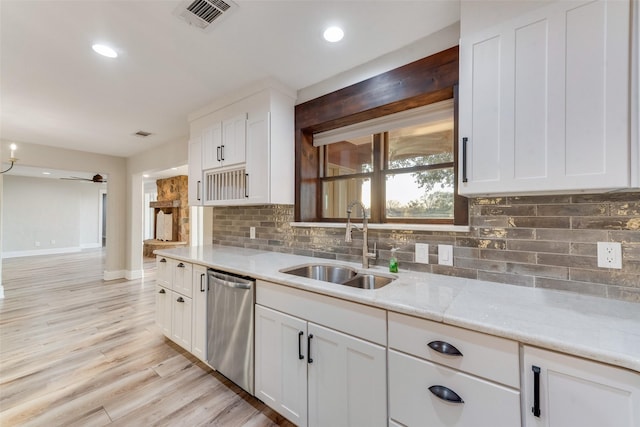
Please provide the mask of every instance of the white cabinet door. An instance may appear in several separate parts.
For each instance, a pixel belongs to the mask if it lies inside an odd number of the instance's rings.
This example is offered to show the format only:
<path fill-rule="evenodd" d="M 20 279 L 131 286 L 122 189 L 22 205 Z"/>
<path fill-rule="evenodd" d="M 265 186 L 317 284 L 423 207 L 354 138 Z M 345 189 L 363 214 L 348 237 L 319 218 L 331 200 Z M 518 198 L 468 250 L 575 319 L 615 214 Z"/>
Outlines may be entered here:
<path fill-rule="evenodd" d="M 192 339 L 192 353 L 201 360 L 206 362 L 207 316 L 207 296 L 208 292 L 207 269 L 205 266 L 197 265 L 193 265 L 192 282 L 193 289 L 192 293 L 193 297 Z"/>
<path fill-rule="evenodd" d="M 298 318 L 281 313 L 256 304 L 255 309 L 255 324 L 256 328 L 255 343 L 255 395 L 266 404 L 298 426 L 303 427 L 307 425 L 307 361 L 306 356 L 307 322 Z"/>
<path fill-rule="evenodd" d="M 169 264 L 171 265 L 173 271 L 172 276 L 172 290 L 173 290 L 187 297 L 192 297 L 192 265 L 191 263 L 174 260 L 169 260 Z"/>
<path fill-rule="evenodd" d="M 361 340 L 309 322 L 308 327 L 308 392 L 309 426 L 364 426 L 371 427 L 387 425 L 386 377 L 386 352 L 384 347 Z"/>
<path fill-rule="evenodd" d="M 400 425 L 411 427 L 425 425 L 425 420 L 429 420 L 429 425 L 453 427 L 480 426 L 511 427 L 520 425 L 520 392 L 452 369 L 389 349 L 389 418 Z"/>
<path fill-rule="evenodd" d="M 244 113 L 222 122 L 222 141 L 220 155 L 222 165 L 229 166 L 245 162 L 246 142 L 246 127 L 247 115 Z"/>
<path fill-rule="evenodd" d="M 222 139 L 222 123 L 218 122 L 211 126 L 210 126 L 203 130 L 201 138 L 202 138 L 202 169 L 205 170 L 221 167 L 222 165 L 221 153 Z"/>
<path fill-rule="evenodd" d="M 203 204 L 203 185 L 202 181 L 203 177 L 202 156 L 202 141 L 201 137 L 191 138 L 189 142 L 188 151 L 188 201 L 190 206 L 199 206 Z"/>
<path fill-rule="evenodd" d="M 192 317 L 193 311 L 192 299 L 172 291 L 171 296 L 172 310 L 171 339 L 191 353 L 192 335 Z"/>
<path fill-rule="evenodd" d="M 170 259 L 162 256 L 156 256 L 156 280 L 157 284 L 167 288 L 171 289 L 172 274 L 172 269 Z"/>
<path fill-rule="evenodd" d="M 523 411 L 525 411 L 525 427 L 556 427 L 569 426 L 592 427 L 612 426 L 619 427 L 640 427 L 640 373 L 630 371 L 553 352 L 526 346 L 523 349 Z M 539 370 L 539 396 L 536 400 L 535 385 L 536 374 L 533 369 Z M 534 414 L 534 407 L 540 411 Z"/>
<path fill-rule="evenodd" d="M 544 191 L 601 190 L 629 187 L 631 166 L 629 154 L 630 144 L 629 81 L 630 5 L 628 0 L 595 0 L 597 1 L 553 2 L 486 29 L 469 34 L 461 34 L 459 127 L 461 160 L 459 193 L 466 194 L 532 193 Z"/>
<path fill-rule="evenodd" d="M 171 291 L 160 285 L 156 285 L 156 292 L 155 297 L 156 307 L 155 318 L 156 324 L 162 333 L 171 339 L 172 304 Z"/>
<path fill-rule="evenodd" d="M 270 176 L 269 177 L 270 163 L 270 146 L 269 113 L 260 113 L 251 118 L 247 121 L 246 162 L 247 184 L 246 194 L 248 194 L 247 203 L 265 203 L 269 201 Z"/>

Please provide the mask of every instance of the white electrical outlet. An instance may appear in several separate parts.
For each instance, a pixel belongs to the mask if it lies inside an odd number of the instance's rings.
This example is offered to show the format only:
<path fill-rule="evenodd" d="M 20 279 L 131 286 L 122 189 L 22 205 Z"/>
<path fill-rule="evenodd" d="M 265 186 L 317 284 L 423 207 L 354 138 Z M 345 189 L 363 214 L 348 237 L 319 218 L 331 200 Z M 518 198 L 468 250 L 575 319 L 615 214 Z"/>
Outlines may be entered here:
<path fill-rule="evenodd" d="M 56 241 L 52 239 L 51 241 L 50 239 L 50 244 L 53 245 L 55 245 Z"/>
<path fill-rule="evenodd" d="M 416 243 L 415 246 L 415 261 L 416 263 L 420 263 L 429 264 L 429 244 L 421 243 Z"/>
<path fill-rule="evenodd" d="M 39 241 L 35 241 L 34 245 L 36 246 L 34 247 L 40 247 L 40 243 Z"/>
<path fill-rule="evenodd" d="M 255 239 L 256 237 L 256 232 L 255 227 L 250 227 L 250 239 Z"/>
<path fill-rule="evenodd" d="M 453 245 L 438 245 L 438 264 L 444 265 L 453 266 Z"/>
<path fill-rule="evenodd" d="M 617 242 L 597 242 L 597 247 L 598 267 L 605 268 L 622 269 L 622 256 L 621 243 Z"/>

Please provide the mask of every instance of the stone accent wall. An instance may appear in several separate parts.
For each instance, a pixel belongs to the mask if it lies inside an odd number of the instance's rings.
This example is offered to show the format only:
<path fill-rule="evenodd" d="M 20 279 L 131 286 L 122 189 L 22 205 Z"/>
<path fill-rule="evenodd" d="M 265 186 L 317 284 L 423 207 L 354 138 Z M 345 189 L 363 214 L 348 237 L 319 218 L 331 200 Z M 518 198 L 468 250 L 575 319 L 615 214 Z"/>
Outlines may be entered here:
<path fill-rule="evenodd" d="M 398 256 L 400 270 L 413 270 L 524 286 L 555 289 L 628 301 L 640 302 L 640 192 L 596 195 L 579 195 L 479 198 L 469 199 L 470 233 L 387 230 L 370 230 L 370 244 L 377 242 L 379 258 L 371 264 L 388 265 L 391 247 L 399 247 Z M 344 243 L 344 228 L 303 228 L 290 226 L 293 216 L 293 205 L 243 207 L 217 207 L 213 209 L 213 243 L 357 262 L 361 261 L 362 240 L 360 231 L 353 231 L 353 243 Z M 597 268 L 597 241 L 616 241 L 622 243 L 623 267 L 620 271 Z M 454 244 L 454 267 L 437 265 L 437 244 Z M 414 263 L 415 243 L 429 243 L 430 265 Z M 256 227 L 256 239 L 249 239 L 250 226 Z"/>
<path fill-rule="evenodd" d="M 178 232 L 173 238 L 177 241 L 184 242 L 188 242 L 190 230 L 189 219 L 188 186 L 188 177 L 184 175 L 168 178 L 156 180 L 157 192 L 157 201 L 160 202 L 178 200 L 180 203 L 178 208 L 162 208 L 167 213 L 173 213 L 174 229 Z"/>

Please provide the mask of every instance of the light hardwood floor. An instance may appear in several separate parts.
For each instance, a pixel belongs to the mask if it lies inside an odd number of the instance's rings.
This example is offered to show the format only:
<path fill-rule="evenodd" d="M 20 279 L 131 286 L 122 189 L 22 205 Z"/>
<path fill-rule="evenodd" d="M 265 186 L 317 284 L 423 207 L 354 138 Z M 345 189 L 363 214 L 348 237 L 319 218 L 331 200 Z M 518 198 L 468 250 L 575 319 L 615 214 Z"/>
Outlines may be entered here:
<path fill-rule="evenodd" d="M 156 328 L 154 322 L 155 265 L 150 259 L 145 261 L 145 279 L 131 281 L 119 280 L 103 282 L 103 251 L 98 249 L 74 254 L 3 259 L 3 281 L 6 299 L 0 301 L 0 426 L 201 426 L 292 426 L 287 421 L 163 336 Z"/>

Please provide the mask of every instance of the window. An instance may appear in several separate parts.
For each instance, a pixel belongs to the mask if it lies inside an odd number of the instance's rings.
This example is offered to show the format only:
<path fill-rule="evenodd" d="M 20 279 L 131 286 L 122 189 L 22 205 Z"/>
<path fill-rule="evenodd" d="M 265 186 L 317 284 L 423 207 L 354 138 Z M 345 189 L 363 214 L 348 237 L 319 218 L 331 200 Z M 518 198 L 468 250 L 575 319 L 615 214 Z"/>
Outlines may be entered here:
<path fill-rule="evenodd" d="M 373 222 L 454 223 L 455 215 L 455 186 L 456 168 L 455 164 L 454 113 L 453 98 L 444 101 L 321 133 L 314 134 L 313 144 L 319 147 L 320 162 L 319 175 L 321 198 L 321 220 L 340 220 L 346 217 L 347 205 L 354 200 L 360 200 L 367 209 L 367 215 Z"/>
<path fill-rule="evenodd" d="M 368 202 L 368 215 L 373 222 L 402 223 L 435 223 L 461 225 L 468 225 L 468 199 L 457 195 L 457 128 L 455 122 L 438 130 L 436 124 L 441 120 L 434 116 L 425 121 L 425 111 L 444 101 L 454 105 L 446 113 L 451 117 L 457 117 L 457 92 L 459 61 L 459 52 L 456 46 L 299 104 L 295 108 L 295 192 L 294 221 L 299 222 L 341 222 L 346 219 L 346 207 L 353 198 Z"/>

